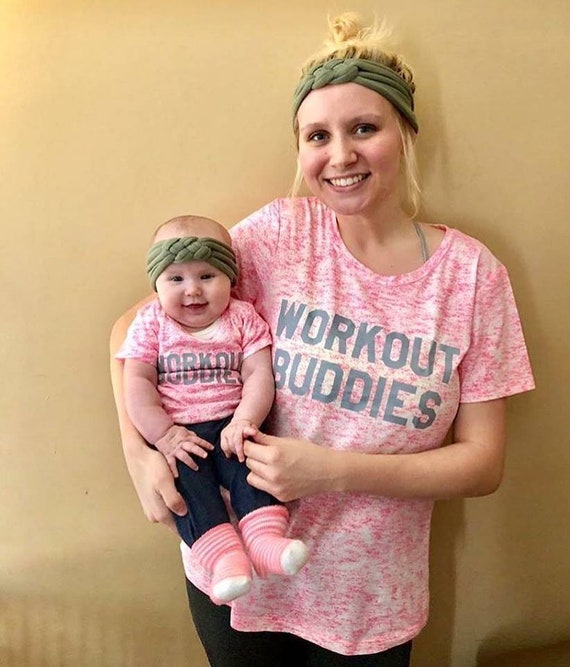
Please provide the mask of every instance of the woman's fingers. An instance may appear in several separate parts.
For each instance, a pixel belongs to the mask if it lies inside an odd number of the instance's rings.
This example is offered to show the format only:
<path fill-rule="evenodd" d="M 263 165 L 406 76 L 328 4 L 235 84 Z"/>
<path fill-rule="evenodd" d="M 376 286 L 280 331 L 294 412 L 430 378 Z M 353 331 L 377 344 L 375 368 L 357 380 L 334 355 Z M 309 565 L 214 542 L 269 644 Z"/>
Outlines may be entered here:
<path fill-rule="evenodd" d="M 156 491 L 157 495 L 161 498 L 161 502 L 172 512 L 180 516 L 184 516 L 187 512 L 187 508 L 183 498 L 178 492 L 173 482 L 172 478 L 168 479 L 165 479 L 164 482 L 157 486 Z M 160 522 L 170 527 L 174 527 L 174 523 L 170 514 L 166 515 L 163 514 L 160 519 Z"/>
<path fill-rule="evenodd" d="M 136 484 L 146 516 L 149 521 L 162 523 L 170 527 L 174 526 L 170 511 L 182 516 L 187 512 L 185 503 L 175 486 L 174 480 L 163 456 L 149 449 L 149 460 L 145 467 L 148 476 L 142 479 L 144 484 Z M 136 477 L 134 482 L 142 480 Z"/>
<path fill-rule="evenodd" d="M 245 444 L 246 465 L 251 471 L 247 481 L 253 486 L 268 492 L 282 501 L 289 501 L 317 493 L 329 490 L 331 477 L 327 463 L 330 452 L 318 445 L 307 440 L 272 436 L 260 433 L 255 438 L 255 442 L 248 440 Z"/>
<path fill-rule="evenodd" d="M 272 436 L 268 436 L 258 432 L 254 438 L 255 441 L 247 440 L 244 443 L 244 453 L 247 458 L 264 463 L 274 462 L 277 452 L 277 447 L 275 443 L 271 448 L 272 442 L 277 443 L 279 439 Z"/>
<path fill-rule="evenodd" d="M 245 462 L 250 471 L 247 480 L 249 484 L 276 497 L 280 501 L 291 500 L 286 489 L 289 485 L 288 478 L 291 472 L 284 463 L 278 444 L 272 445 L 255 443 L 248 440 L 244 444 Z M 269 443 L 272 436 L 266 436 L 265 442 Z M 276 444 L 280 438 L 273 438 Z"/>
<path fill-rule="evenodd" d="M 251 437 L 255 442 L 264 445 L 270 445 L 279 443 L 281 440 L 281 438 L 274 436 L 269 435 L 257 430 L 255 434 Z"/>
<path fill-rule="evenodd" d="M 252 471 L 246 477 L 248 484 L 259 490 L 263 491 L 272 495 L 279 500 L 284 501 L 276 494 L 274 486 L 261 476 Z"/>

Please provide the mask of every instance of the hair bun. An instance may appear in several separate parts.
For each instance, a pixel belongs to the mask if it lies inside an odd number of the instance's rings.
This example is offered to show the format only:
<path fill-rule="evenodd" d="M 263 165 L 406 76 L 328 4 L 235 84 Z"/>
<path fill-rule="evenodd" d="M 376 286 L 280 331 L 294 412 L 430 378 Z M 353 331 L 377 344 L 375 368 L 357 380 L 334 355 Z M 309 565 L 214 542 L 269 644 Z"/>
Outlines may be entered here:
<path fill-rule="evenodd" d="M 360 16 L 354 12 L 346 12 L 329 20 L 329 36 L 327 41 L 332 44 L 341 44 L 359 36 L 363 29 L 363 24 Z"/>

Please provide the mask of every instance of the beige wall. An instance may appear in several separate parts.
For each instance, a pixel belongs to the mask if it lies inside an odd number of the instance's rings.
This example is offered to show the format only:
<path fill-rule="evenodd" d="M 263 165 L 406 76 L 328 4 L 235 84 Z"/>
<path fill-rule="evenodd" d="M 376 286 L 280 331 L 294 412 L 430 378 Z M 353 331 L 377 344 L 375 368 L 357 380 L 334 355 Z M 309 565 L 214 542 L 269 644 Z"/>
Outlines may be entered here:
<path fill-rule="evenodd" d="M 0 7 L 0 201 L 3 236 L 0 265 L 2 310 L 0 340 L 3 362 L 0 455 L 0 664 L 8 666 L 205 665 L 187 617 L 176 539 L 144 520 L 123 464 L 107 372 L 107 337 L 113 319 L 147 291 L 141 259 L 151 230 L 167 217 L 184 212 L 207 213 L 228 225 L 289 188 L 295 160 L 288 113 L 298 65 L 320 41 L 326 14 L 351 7 L 369 16 L 380 10 L 398 27 L 402 48 L 416 68 L 421 129 L 419 145 L 425 192 L 424 219 L 454 225 L 481 238 L 509 266 L 540 389 L 510 402 L 511 440 L 506 483 L 492 498 L 439 504 L 434 521 L 431 623 L 416 645 L 416 667 L 471 667 L 481 658 L 518 645 L 545 643 L 569 636 L 570 589 L 568 511 L 570 440 L 568 433 L 569 226 L 568 221 L 570 4 L 565 0 L 354 0 L 350 5 L 324 0 L 178 2 L 49 0 L 3 0 Z"/>

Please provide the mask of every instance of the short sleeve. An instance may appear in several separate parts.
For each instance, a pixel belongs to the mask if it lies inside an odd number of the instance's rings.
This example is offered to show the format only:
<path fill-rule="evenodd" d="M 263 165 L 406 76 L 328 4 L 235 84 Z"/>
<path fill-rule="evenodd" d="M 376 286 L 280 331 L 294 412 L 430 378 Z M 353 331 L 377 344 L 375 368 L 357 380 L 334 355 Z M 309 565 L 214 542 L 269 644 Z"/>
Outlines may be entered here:
<path fill-rule="evenodd" d="M 459 374 L 461 385 L 460 401 L 469 403 L 496 399 L 531 390 L 535 385 L 518 313 L 507 270 L 487 251 L 480 259 L 475 294 L 470 345 L 459 366 Z"/>
<path fill-rule="evenodd" d="M 255 311 L 253 307 L 251 307 L 248 319 L 249 321 L 246 331 L 247 333 L 244 341 L 243 352 L 244 359 L 248 357 L 262 349 L 271 345 L 271 335 L 266 321 L 259 315 Z"/>
<path fill-rule="evenodd" d="M 234 292 L 237 298 L 255 304 L 259 295 L 259 286 L 270 279 L 272 267 L 278 243 L 281 216 L 280 209 L 280 200 L 275 200 L 252 214 L 230 229 L 232 243 L 238 262 L 239 270 L 238 283 Z"/>
<path fill-rule="evenodd" d="M 271 335 L 267 324 L 250 303 L 242 302 L 242 347 L 244 358 L 252 355 L 262 349 L 271 345 L 272 341 Z"/>
<path fill-rule="evenodd" d="M 158 359 L 158 320 L 156 314 L 156 301 L 140 309 L 134 319 L 129 328 L 124 342 L 116 356 L 117 359 L 134 359 L 155 366 Z"/>

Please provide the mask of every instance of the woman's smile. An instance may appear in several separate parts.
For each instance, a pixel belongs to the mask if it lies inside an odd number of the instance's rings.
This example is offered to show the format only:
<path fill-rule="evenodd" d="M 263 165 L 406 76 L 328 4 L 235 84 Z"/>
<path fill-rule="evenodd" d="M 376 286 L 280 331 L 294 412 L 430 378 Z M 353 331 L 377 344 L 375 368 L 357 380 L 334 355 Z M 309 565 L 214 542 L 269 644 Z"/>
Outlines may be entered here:
<path fill-rule="evenodd" d="M 349 176 L 336 177 L 330 178 L 325 178 L 324 180 L 333 186 L 337 188 L 347 188 L 352 186 L 357 185 L 369 177 L 370 173 L 366 174 L 361 174 Z"/>

